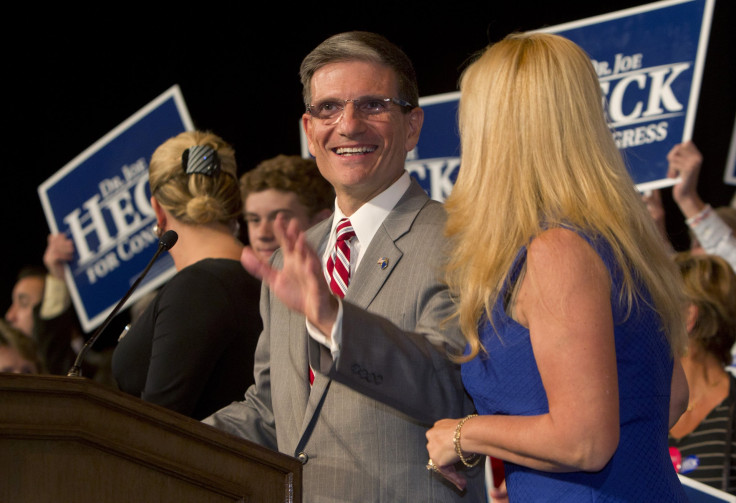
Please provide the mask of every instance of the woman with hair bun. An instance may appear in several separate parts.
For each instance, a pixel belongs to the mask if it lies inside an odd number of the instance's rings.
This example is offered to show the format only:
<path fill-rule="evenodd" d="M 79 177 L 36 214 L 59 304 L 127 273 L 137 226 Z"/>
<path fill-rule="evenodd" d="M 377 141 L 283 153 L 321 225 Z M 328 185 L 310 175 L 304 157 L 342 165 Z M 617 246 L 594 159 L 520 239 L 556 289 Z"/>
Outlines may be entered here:
<path fill-rule="evenodd" d="M 242 210 L 234 150 L 218 136 L 207 132 L 194 131 L 182 133 L 159 146 L 152 155 L 149 170 L 151 201 L 157 220 L 157 234 L 173 229 L 179 236 L 176 246 L 170 250 L 177 271 L 120 341 L 113 356 L 113 374 L 121 390 L 196 419 L 202 419 L 242 396 L 253 380 L 253 354 L 262 325 L 258 309 L 261 284 L 245 271 L 239 261 L 243 246 L 236 238 L 237 220 Z"/>

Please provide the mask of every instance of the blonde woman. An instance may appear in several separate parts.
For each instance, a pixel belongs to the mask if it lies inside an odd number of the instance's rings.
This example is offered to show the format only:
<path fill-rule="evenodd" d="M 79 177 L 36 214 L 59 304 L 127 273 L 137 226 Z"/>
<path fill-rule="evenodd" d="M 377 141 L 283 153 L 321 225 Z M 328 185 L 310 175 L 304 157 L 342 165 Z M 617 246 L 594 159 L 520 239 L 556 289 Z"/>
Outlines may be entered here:
<path fill-rule="evenodd" d="M 171 229 L 179 235 L 176 246 L 169 250 L 178 272 L 166 284 L 116 347 L 113 358 L 113 375 L 123 391 L 200 420 L 242 396 L 253 379 L 253 353 L 262 326 L 258 311 L 260 284 L 245 271 L 239 261 L 243 246 L 235 237 L 237 219 L 242 210 L 234 150 L 217 135 L 199 131 L 182 133 L 160 145 L 152 155 L 149 170 L 151 203 L 156 215 L 159 234 Z"/>
<path fill-rule="evenodd" d="M 468 344 L 462 365 L 463 381 L 480 415 L 441 420 L 427 433 L 430 467 L 457 483 L 456 463 L 472 464 L 485 455 L 504 460 L 508 496 L 511 501 L 686 501 L 668 454 L 667 431 L 685 407 L 687 390 L 681 368 L 676 363 L 687 339 L 682 318 L 682 282 L 625 168 L 604 117 L 599 81 L 588 57 L 574 42 L 552 34 L 513 34 L 482 52 L 462 75 L 459 119 L 462 144 L 461 170 L 447 205 L 449 215 L 446 232 L 451 242 L 447 279 L 457 301 L 457 315 Z"/>
<path fill-rule="evenodd" d="M 675 259 L 684 278 L 688 301 L 687 309 L 688 350 L 681 360 L 690 391 L 688 408 L 670 431 L 669 447 L 675 449 L 687 476 L 721 490 L 736 494 L 736 464 L 733 459 L 736 454 L 736 379 L 726 369 L 732 362 L 731 349 L 736 341 L 736 274 L 725 259 L 714 255 L 696 255 L 686 252 L 677 255 Z M 693 466 L 693 460 L 697 460 L 697 466 Z"/>

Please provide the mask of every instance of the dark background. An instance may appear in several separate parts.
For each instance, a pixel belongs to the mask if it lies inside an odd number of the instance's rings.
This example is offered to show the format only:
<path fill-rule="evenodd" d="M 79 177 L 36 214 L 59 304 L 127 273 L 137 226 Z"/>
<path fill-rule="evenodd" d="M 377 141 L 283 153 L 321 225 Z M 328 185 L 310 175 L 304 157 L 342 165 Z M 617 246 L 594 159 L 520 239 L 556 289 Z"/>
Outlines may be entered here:
<path fill-rule="evenodd" d="M 224 6 L 213 2 L 153 11 L 150 5 L 118 4 L 92 4 L 82 11 L 23 8 L 13 16 L 5 16 L 3 76 L 7 128 L 12 132 L 3 144 L 5 179 L 1 211 L 5 232 L 0 298 L 3 314 L 8 307 L 16 273 L 25 264 L 40 263 L 49 231 L 37 193 L 37 187 L 80 153 L 175 83 L 179 85 L 196 128 L 213 130 L 235 146 L 241 173 L 275 154 L 300 154 L 299 119 L 303 110 L 298 70 L 302 57 L 333 33 L 356 29 L 380 32 L 405 50 L 416 66 L 421 97 L 455 91 L 463 64 L 475 51 L 515 30 L 537 29 L 648 3 L 628 0 L 539 2 L 521 0 L 501 2 L 490 0 L 476 3 L 449 2 L 429 7 L 429 3 L 313 4 L 292 7 L 277 1 L 254 8 L 239 2 Z M 717 0 L 693 138 L 705 157 L 699 191 L 713 206 L 729 204 L 735 187 L 723 184 L 723 173 L 736 111 L 734 65 L 736 58 L 734 1 Z M 663 195 L 668 213 L 668 227 L 677 247 L 687 246 L 687 233 L 666 189 Z"/>

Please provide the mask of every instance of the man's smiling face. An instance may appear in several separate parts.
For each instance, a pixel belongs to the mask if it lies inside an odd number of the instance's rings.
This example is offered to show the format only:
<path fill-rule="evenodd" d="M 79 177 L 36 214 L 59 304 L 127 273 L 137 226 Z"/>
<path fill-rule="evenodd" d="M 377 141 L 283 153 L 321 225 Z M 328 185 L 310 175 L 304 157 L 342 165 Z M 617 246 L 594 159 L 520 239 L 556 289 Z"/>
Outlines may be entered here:
<path fill-rule="evenodd" d="M 390 186 L 403 172 L 407 152 L 414 148 L 418 140 L 423 118 L 422 109 L 416 108 L 406 113 L 397 106 L 380 115 L 364 116 L 357 112 L 353 103 L 347 103 L 341 115 L 336 119 L 325 121 L 304 113 L 303 122 L 310 152 L 315 156 L 320 172 L 335 187 L 339 208 L 348 215 Z M 315 72 L 311 80 L 311 90 L 312 104 L 333 101 L 354 100 L 369 97 L 398 98 L 398 83 L 394 71 L 387 66 L 365 61 L 347 61 L 325 65 Z"/>

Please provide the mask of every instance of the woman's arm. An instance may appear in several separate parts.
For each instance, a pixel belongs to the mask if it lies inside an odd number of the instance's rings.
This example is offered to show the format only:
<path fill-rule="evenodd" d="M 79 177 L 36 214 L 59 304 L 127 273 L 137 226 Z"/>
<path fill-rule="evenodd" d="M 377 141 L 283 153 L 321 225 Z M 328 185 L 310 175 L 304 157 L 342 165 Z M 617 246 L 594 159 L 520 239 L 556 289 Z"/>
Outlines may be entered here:
<path fill-rule="evenodd" d="M 600 257 L 585 240 L 572 231 L 557 228 L 547 231 L 534 240 L 528 249 L 527 268 L 513 310 L 514 318 L 529 329 L 533 349 L 548 400 L 549 413 L 536 416 L 482 416 L 470 418 L 461 429 L 461 447 L 464 452 L 489 455 L 536 469 L 548 471 L 598 471 L 609 461 L 619 443 L 619 401 L 613 323 L 610 301 L 610 276 Z M 452 465 L 458 460 L 453 444 L 453 436 L 458 419 L 441 420 L 427 433 L 430 457 L 441 466 Z"/>

